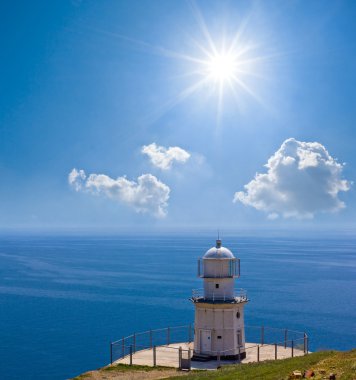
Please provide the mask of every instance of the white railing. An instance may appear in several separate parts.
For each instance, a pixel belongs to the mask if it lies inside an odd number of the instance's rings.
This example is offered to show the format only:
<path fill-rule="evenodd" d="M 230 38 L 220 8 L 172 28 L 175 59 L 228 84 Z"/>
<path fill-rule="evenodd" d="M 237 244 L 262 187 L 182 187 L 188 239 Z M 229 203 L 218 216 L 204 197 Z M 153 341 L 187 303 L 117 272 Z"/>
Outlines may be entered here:
<path fill-rule="evenodd" d="M 247 294 L 246 290 L 239 288 L 238 289 L 234 289 L 233 292 L 217 292 L 211 291 L 205 292 L 204 289 L 193 289 L 192 292 L 192 300 L 195 301 L 204 301 L 202 300 L 211 301 L 225 301 L 234 300 L 238 302 L 242 302 L 247 301 Z"/>

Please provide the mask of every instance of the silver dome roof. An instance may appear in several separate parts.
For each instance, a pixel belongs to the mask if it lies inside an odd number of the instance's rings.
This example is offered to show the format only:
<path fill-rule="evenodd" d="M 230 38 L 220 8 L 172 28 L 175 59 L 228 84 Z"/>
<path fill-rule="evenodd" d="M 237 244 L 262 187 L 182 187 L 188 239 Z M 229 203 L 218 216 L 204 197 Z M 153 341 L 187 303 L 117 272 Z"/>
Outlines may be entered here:
<path fill-rule="evenodd" d="M 221 240 L 217 240 L 216 242 L 216 246 L 211 248 L 207 251 L 203 257 L 203 259 L 233 259 L 234 257 L 233 253 L 228 249 L 222 246 L 221 245 Z"/>

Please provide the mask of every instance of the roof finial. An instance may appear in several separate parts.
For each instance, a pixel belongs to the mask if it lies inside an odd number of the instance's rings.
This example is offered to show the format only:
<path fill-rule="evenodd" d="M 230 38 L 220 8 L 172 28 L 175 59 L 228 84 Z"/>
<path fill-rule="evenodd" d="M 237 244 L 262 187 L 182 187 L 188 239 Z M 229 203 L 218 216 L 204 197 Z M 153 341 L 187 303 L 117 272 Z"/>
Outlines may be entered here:
<path fill-rule="evenodd" d="M 216 248 L 221 248 L 222 243 L 220 239 L 220 232 L 218 228 L 218 239 L 216 241 Z"/>

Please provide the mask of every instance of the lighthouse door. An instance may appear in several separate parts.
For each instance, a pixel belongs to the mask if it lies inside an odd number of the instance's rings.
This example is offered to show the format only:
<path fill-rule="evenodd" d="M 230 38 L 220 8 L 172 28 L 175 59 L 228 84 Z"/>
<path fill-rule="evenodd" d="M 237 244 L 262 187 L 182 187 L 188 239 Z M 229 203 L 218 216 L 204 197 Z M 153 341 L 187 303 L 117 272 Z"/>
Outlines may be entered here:
<path fill-rule="evenodd" d="M 211 350 L 211 330 L 202 330 L 204 329 L 200 330 L 200 344 L 201 352 L 210 352 Z"/>

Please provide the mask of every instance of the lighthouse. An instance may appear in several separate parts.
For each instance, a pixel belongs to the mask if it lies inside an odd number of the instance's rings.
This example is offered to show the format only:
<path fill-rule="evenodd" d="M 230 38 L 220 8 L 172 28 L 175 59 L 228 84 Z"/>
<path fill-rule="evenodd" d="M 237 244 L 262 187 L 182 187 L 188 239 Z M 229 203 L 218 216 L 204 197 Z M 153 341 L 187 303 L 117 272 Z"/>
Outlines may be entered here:
<path fill-rule="evenodd" d="M 245 346 L 244 307 L 248 301 L 245 290 L 239 289 L 235 289 L 235 279 L 240 276 L 240 259 L 234 257 L 233 253 L 228 249 L 222 246 L 222 242 L 219 238 L 216 242 L 216 246 L 209 249 L 202 258 L 198 259 L 198 277 L 203 279 L 204 286 L 202 290 L 194 290 L 191 299 L 195 307 L 195 318 L 194 351 L 193 360 L 207 360 L 217 358 L 218 356 L 222 358 L 240 360 L 246 357 Z"/>

